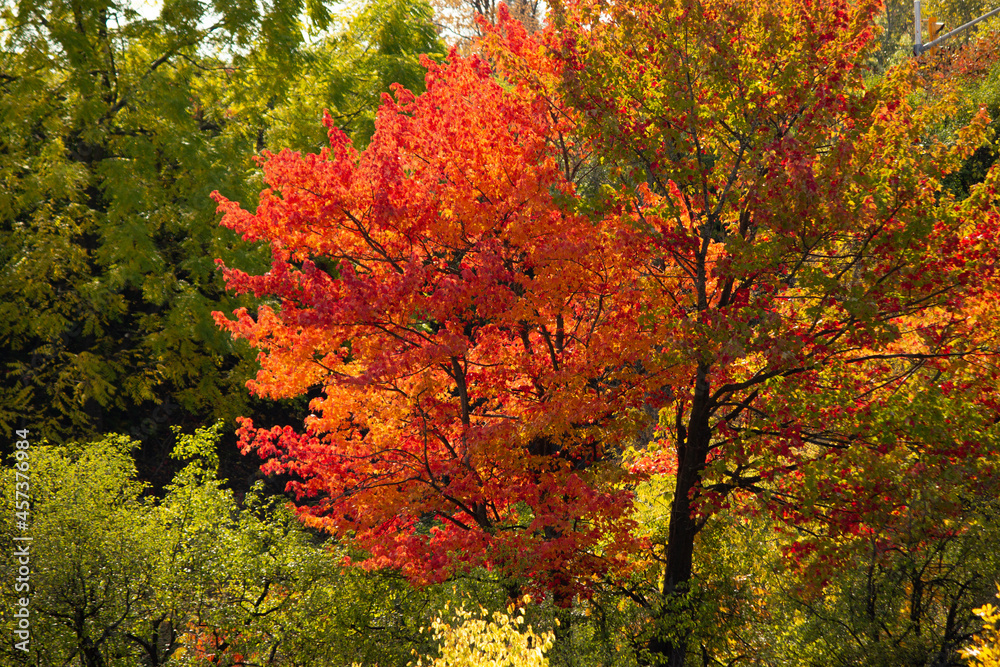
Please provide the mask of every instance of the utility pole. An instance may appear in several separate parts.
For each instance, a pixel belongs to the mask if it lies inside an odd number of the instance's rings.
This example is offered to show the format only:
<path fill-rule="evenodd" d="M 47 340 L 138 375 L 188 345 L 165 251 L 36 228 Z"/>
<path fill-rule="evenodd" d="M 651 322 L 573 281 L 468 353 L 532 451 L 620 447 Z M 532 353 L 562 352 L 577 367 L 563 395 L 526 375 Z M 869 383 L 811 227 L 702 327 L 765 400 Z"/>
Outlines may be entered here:
<path fill-rule="evenodd" d="M 928 26 L 930 42 L 924 44 L 922 40 L 922 25 L 920 0 L 914 0 L 914 55 L 918 56 L 923 53 L 934 48 L 946 40 L 967 30 L 973 26 L 993 16 L 1000 15 L 1000 6 L 993 10 L 943 35 L 937 36 L 932 25 Z"/>

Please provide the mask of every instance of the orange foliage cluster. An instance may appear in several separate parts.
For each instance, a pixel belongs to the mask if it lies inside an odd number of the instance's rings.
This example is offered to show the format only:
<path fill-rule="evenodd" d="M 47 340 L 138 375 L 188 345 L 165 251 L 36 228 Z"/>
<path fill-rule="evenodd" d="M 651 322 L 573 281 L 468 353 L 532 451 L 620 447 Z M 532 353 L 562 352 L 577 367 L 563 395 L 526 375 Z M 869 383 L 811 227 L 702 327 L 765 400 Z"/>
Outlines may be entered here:
<path fill-rule="evenodd" d="M 316 498 L 301 509 L 309 522 L 340 534 L 350 534 L 372 554 L 366 567 L 397 566 L 419 583 L 445 580 L 461 565 L 495 567 L 559 587 L 614 566 L 635 542 L 625 471 L 604 464 L 610 446 L 628 435 L 627 411 L 640 406 L 657 374 L 649 351 L 658 326 L 649 320 L 641 269 L 648 239 L 622 220 L 601 223 L 564 207 L 576 192 L 567 172 L 585 146 L 573 142 L 573 112 L 518 78 L 513 66 L 531 69 L 540 60 L 538 48 L 517 24 L 508 23 L 505 41 L 513 64 L 506 82 L 482 58 L 452 55 L 445 66 L 427 62 L 427 93 L 417 98 L 401 88 L 383 104 L 371 146 L 359 156 L 329 120 L 331 148 L 318 155 L 268 154 L 263 168 L 270 186 L 254 215 L 220 198 L 225 223 L 249 239 L 271 242 L 274 268 L 262 277 L 226 269 L 230 288 L 281 298 L 281 308 L 239 313 L 235 322 L 218 315 L 218 323 L 262 349 L 262 369 L 250 389 L 273 398 L 300 395 L 318 383 L 323 389 L 301 434 L 289 429 L 257 430 L 247 421 L 241 430 L 243 444 L 272 459 L 266 470 L 292 472 L 304 479 L 291 485 L 301 498 Z"/>

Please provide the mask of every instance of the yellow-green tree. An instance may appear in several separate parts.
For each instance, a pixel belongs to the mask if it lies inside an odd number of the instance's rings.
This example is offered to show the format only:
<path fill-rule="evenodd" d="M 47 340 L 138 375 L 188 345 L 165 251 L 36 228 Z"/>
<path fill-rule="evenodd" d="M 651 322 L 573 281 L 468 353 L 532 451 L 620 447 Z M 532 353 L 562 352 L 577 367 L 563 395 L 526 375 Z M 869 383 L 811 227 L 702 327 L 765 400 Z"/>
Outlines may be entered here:
<path fill-rule="evenodd" d="M 422 83 L 419 53 L 440 50 L 426 4 L 379 0 L 346 26 L 333 22 L 330 7 L 324 1 L 284 0 L 266 4 L 167 0 L 156 18 L 143 17 L 130 0 L 47 0 L 0 4 L 0 375 L 0 434 L 25 426 L 57 442 L 116 431 L 159 443 L 158 458 L 164 458 L 172 442 L 167 423 L 204 423 L 246 412 L 243 385 L 254 369 L 253 355 L 214 328 L 209 312 L 252 303 L 226 295 L 216 272 L 215 257 L 247 267 L 257 266 L 257 255 L 229 231 L 218 228 L 212 190 L 251 201 L 259 187 L 252 170 L 252 155 L 265 148 L 309 148 L 317 139 L 298 132 L 306 118 L 318 121 L 326 106 L 361 136 L 370 133 L 372 110 L 393 81 L 418 89 Z"/>
<path fill-rule="evenodd" d="M 431 620 L 429 599 L 390 574 L 344 571 L 325 543 L 308 534 L 278 499 L 267 500 L 256 490 L 241 498 L 223 487 L 215 472 L 217 428 L 180 436 L 175 454 L 187 462 L 161 499 L 145 496 L 130 453 L 137 443 L 121 436 L 109 436 L 88 444 L 31 446 L 21 458 L 23 472 L 10 465 L 0 469 L 0 549 L 13 555 L 17 537 L 30 536 L 30 591 L 17 591 L 9 584 L 0 591 L 0 629 L 10 638 L 18 622 L 15 600 L 29 597 L 30 639 L 24 652 L 8 641 L 0 645 L 0 665 L 71 665 L 75 667 L 154 667 L 251 663 L 279 667 L 323 667 L 353 662 L 403 667 L 414 651 L 428 652 L 432 641 L 418 630 Z M 30 479 L 29 528 L 16 525 L 16 483 Z"/>

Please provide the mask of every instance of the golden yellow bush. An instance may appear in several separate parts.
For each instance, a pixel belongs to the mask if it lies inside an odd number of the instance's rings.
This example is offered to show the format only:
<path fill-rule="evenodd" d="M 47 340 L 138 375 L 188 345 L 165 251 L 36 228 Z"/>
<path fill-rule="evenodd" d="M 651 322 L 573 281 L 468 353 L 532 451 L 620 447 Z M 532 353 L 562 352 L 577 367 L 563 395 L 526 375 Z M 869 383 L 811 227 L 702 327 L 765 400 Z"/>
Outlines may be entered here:
<path fill-rule="evenodd" d="M 439 618 L 431 624 L 435 639 L 440 642 L 440 657 L 434 659 L 420 658 L 414 664 L 418 667 L 548 667 L 548 660 L 544 655 L 553 645 L 554 633 L 550 631 L 539 634 L 524 620 L 524 609 L 509 605 L 506 613 L 496 612 L 490 616 L 482 607 L 476 614 L 460 607 L 455 613 L 457 624 L 451 624 Z M 526 595 L 524 602 L 531 601 Z"/>
<path fill-rule="evenodd" d="M 973 611 L 983 619 L 984 627 L 979 634 L 977 642 L 971 647 L 962 651 L 963 657 L 967 659 L 971 667 L 1000 667 L 1000 610 L 992 604 L 988 604 Z M 998 585 L 998 597 L 1000 597 L 1000 585 Z"/>

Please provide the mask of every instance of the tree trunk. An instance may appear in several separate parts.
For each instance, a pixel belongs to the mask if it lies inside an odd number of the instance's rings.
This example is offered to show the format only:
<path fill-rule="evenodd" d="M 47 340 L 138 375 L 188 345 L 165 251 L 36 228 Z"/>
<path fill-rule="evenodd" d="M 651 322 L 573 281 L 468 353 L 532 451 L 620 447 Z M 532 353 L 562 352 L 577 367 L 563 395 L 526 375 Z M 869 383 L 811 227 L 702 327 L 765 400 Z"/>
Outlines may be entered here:
<path fill-rule="evenodd" d="M 691 502 L 707 460 L 711 438 L 710 418 L 712 405 L 707 377 L 709 366 L 702 364 L 698 369 L 690 415 L 685 426 L 682 408 L 678 408 L 676 429 L 678 458 L 675 495 L 672 502 L 662 586 L 664 602 L 659 613 L 663 615 L 687 611 L 686 605 L 679 605 L 671 602 L 687 593 L 693 571 L 693 554 L 695 538 L 702 525 L 691 516 Z M 681 635 L 670 637 L 654 637 L 648 645 L 653 665 L 667 665 L 671 667 L 683 667 L 687 648 L 687 639 Z M 661 627 L 671 620 L 657 617 L 657 625 Z"/>

